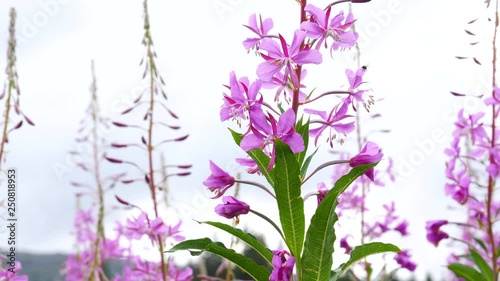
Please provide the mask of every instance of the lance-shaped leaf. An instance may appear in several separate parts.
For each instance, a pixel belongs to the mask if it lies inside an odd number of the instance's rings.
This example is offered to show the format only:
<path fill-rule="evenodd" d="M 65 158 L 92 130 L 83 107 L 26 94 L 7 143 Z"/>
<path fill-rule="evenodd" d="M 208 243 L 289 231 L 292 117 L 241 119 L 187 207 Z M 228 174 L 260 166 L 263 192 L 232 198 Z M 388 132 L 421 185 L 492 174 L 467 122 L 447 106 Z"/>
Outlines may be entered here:
<path fill-rule="evenodd" d="M 269 281 L 270 272 L 262 265 L 258 265 L 255 261 L 240 254 L 231 249 L 226 248 L 221 242 L 214 242 L 208 238 L 201 238 L 203 239 L 187 240 L 176 245 L 167 252 L 173 252 L 183 250 L 188 250 L 194 257 L 206 251 L 224 258 L 235 264 L 251 276 L 254 280 L 261 281 Z"/>
<path fill-rule="evenodd" d="M 484 280 L 479 272 L 475 269 L 469 266 L 457 263 L 453 263 L 448 266 L 448 269 L 452 271 L 458 278 L 462 278 L 467 281 L 475 281 Z"/>
<path fill-rule="evenodd" d="M 320 204 L 317 208 L 315 213 L 311 219 L 311 222 L 306 235 L 304 246 L 304 252 L 301 259 L 301 263 L 302 270 L 300 280 L 307 281 L 329 280 L 333 261 L 332 255 L 334 251 L 333 245 L 336 238 L 334 231 L 334 225 L 338 218 L 335 209 L 338 204 L 337 197 L 347 189 L 349 185 L 353 182 L 367 170 L 375 166 L 377 163 L 364 165 L 353 168 L 348 174 L 343 176 L 336 182 L 334 186 L 326 195 Z"/>
<path fill-rule="evenodd" d="M 273 255 L 272 251 L 268 249 L 265 245 L 254 236 L 239 229 L 223 223 L 206 221 L 204 222 L 198 222 L 201 224 L 207 224 L 213 226 L 222 230 L 238 238 L 243 241 L 257 252 L 263 257 L 272 265 L 272 261 Z"/>
<path fill-rule="evenodd" d="M 273 171 L 268 171 L 267 168 L 269 165 L 270 159 L 262 150 L 258 149 L 254 149 L 250 151 L 249 150 L 248 154 L 256 163 L 258 166 L 262 174 L 263 174 L 270 185 L 273 185 Z M 239 146 L 243 137 L 243 135 L 236 132 L 230 129 L 229 129 L 236 144 Z"/>
<path fill-rule="evenodd" d="M 372 242 L 355 247 L 350 254 L 349 260 L 334 271 L 330 279 L 331 281 L 335 281 L 353 265 L 357 262 L 368 256 L 375 254 L 387 252 L 400 252 L 401 250 L 396 246 L 391 244 L 387 244 L 379 242 Z"/>
<path fill-rule="evenodd" d="M 300 256 L 303 247 L 305 227 L 304 203 L 301 192 L 300 167 L 295 156 L 287 144 L 278 139 L 275 141 L 276 159 L 274 171 L 274 188 L 278 205 L 280 220 L 287 244 L 293 256 L 298 260 Z"/>
<path fill-rule="evenodd" d="M 480 270 L 484 280 L 487 281 L 493 281 L 493 272 L 489 265 L 488 264 L 484 259 L 478 252 L 471 248 L 469 248 L 470 253 L 472 258 L 472 260 L 477 266 Z"/>

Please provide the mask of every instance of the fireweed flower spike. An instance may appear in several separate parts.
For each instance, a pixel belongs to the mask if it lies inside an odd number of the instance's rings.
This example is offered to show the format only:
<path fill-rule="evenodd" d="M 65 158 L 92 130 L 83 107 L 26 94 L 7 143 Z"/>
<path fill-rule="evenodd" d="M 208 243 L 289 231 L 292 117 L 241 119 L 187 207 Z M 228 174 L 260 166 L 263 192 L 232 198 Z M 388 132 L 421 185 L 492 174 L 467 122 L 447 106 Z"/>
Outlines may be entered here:
<path fill-rule="evenodd" d="M 215 212 L 221 216 L 230 219 L 234 218 L 238 218 L 239 215 L 246 214 L 250 211 L 250 209 L 249 205 L 244 202 L 237 199 L 232 196 L 225 196 L 222 198 L 223 204 L 220 204 L 215 207 Z"/>
<path fill-rule="evenodd" d="M 370 141 L 368 141 L 363 148 L 360 153 L 350 159 L 349 164 L 352 167 L 356 167 L 361 165 L 370 164 L 378 162 L 382 159 L 383 155 L 380 148 L 374 143 Z M 374 181 L 374 168 L 370 168 L 364 173 L 371 181 Z"/>
<path fill-rule="evenodd" d="M 274 267 L 269 278 L 270 281 L 288 281 L 292 279 L 293 271 L 295 264 L 295 259 L 290 253 L 285 250 L 274 250 L 273 253 L 272 264 Z"/>
<path fill-rule="evenodd" d="M 246 50 L 249 51 L 254 48 L 257 50 L 259 49 L 259 44 L 262 38 L 266 37 L 268 33 L 273 27 L 273 22 L 271 18 L 264 19 L 263 21 L 261 15 L 259 15 L 259 22 L 257 22 L 257 18 L 256 14 L 252 14 L 249 18 L 248 25 L 243 25 L 259 36 L 256 38 L 247 38 L 243 43 Z"/>
<path fill-rule="evenodd" d="M 293 68 L 295 65 L 314 64 L 320 64 L 322 61 L 322 56 L 320 52 L 316 50 L 310 50 L 308 46 L 301 49 L 301 45 L 305 38 L 305 33 L 300 30 L 295 30 L 294 37 L 291 46 L 288 46 L 284 38 L 280 34 L 279 36 L 280 44 L 269 38 L 262 39 L 260 46 L 261 50 L 267 51 L 267 55 L 262 53 L 260 54 L 266 61 L 260 64 L 257 68 L 257 74 L 260 79 L 266 82 L 272 81 L 273 76 L 285 67 L 284 77 L 288 77 L 290 74 L 295 75 Z"/>
<path fill-rule="evenodd" d="M 269 170 L 273 167 L 275 160 L 275 150 L 274 143 L 277 138 L 289 145 L 293 153 L 297 153 L 302 152 L 305 148 L 303 138 L 294 130 L 295 122 L 295 114 L 292 109 L 289 109 L 282 114 L 277 123 L 273 116 L 269 113 L 269 124 L 261 108 L 253 108 L 250 114 L 250 120 L 251 122 L 250 129 L 252 133 L 246 135 L 241 141 L 240 145 L 243 150 L 247 152 L 255 148 L 263 149 L 267 146 L 272 144 L 271 159 L 268 169 Z"/>
<path fill-rule="evenodd" d="M 210 191 L 215 192 L 215 196 L 211 198 L 213 199 L 218 198 L 222 196 L 228 189 L 234 185 L 235 181 L 234 177 L 233 177 L 219 167 L 214 163 L 210 160 L 210 166 L 211 174 L 203 183 Z"/>
<path fill-rule="evenodd" d="M 449 238 L 449 235 L 440 229 L 442 226 L 448 224 L 448 220 L 437 220 L 433 221 L 428 221 L 426 224 L 426 228 L 427 234 L 426 236 L 428 241 L 437 247 L 440 241 L 444 239 Z"/>

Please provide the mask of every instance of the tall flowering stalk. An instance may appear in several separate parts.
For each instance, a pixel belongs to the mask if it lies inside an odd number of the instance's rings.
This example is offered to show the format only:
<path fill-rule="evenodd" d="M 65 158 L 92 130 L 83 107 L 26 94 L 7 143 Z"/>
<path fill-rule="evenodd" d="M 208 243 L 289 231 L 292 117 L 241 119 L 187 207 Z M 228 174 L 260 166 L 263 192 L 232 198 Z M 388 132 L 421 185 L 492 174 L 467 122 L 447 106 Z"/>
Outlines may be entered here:
<path fill-rule="evenodd" d="M 360 87 L 364 68 L 346 70 L 346 79 L 350 85 L 348 89 L 327 91 L 318 95 L 306 94 L 307 87 L 304 83 L 307 72 L 306 66 L 323 63 L 322 49 L 327 49 L 330 53 L 355 46 L 358 34 L 351 29 L 355 20 L 352 14 L 341 11 L 333 17 L 334 8 L 345 1 L 339 1 L 322 8 L 299 0 L 300 23 L 292 35 L 272 34 L 273 20 L 253 14 L 246 26 L 254 35 L 242 42 L 247 51 L 255 51 L 261 61 L 256 70 L 257 79 L 251 80 L 247 77 L 238 77 L 233 70 L 230 74 L 226 92 L 223 97 L 223 104 L 220 114 L 221 121 L 234 120 L 239 126 L 246 125 L 242 133 L 230 130 L 235 142 L 249 157 L 235 160 L 250 173 L 262 175 L 268 184 L 237 179 L 210 161 L 211 175 L 204 181 L 204 185 L 215 194 L 213 199 L 222 198 L 222 204 L 215 206 L 215 212 L 221 216 L 238 220 L 242 216 L 250 213 L 259 217 L 274 227 L 286 246 L 286 249 L 268 249 L 252 235 L 225 223 L 203 222 L 238 237 L 257 251 L 273 269 L 271 270 L 209 238 L 184 241 L 173 247 L 170 251 L 187 250 L 197 254 L 206 251 L 222 256 L 243 269 L 255 280 L 335 280 L 344 273 L 354 264 L 372 254 L 384 252 L 400 252 L 395 245 L 374 242 L 361 245 L 352 250 L 349 260 L 336 269 L 332 270 L 335 235 L 334 225 L 338 218 L 335 210 L 338 205 L 338 198 L 358 177 L 365 176 L 374 181 L 374 167 L 384 155 L 375 143 L 367 142 L 362 150 L 350 159 L 334 159 L 320 165 L 309 173 L 308 168 L 318 148 L 313 153 L 307 153 L 311 136 L 317 146 L 319 139 L 325 139 L 330 146 L 336 148 L 356 128 L 355 119 L 351 111 L 357 110 L 357 102 L 369 107 L 371 100 Z M 303 191 L 307 182 L 319 171 L 333 165 L 347 167 L 346 174 L 339 178 L 331 189 L 324 193 L 306 232 Z M 269 195 L 276 203 L 280 220 L 278 224 L 245 202 L 232 196 L 223 195 L 237 183 L 257 187 Z M 326 104 L 334 105 L 327 111 L 322 111 L 316 102 L 321 99 Z M 355 3 L 368 1 L 351 1 Z"/>
<path fill-rule="evenodd" d="M 86 110 L 86 116 L 81 120 L 76 141 L 77 147 L 69 152 L 74 157 L 81 160 L 76 164 L 78 169 L 88 180 L 71 181 L 71 185 L 79 190 L 76 197 L 80 200 L 82 196 L 90 196 L 93 205 L 88 209 L 79 205 L 75 219 L 75 227 L 76 241 L 79 246 L 76 253 L 71 254 L 65 264 L 63 270 L 66 275 L 66 280 L 107 280 L 111 277 L 105 275 L 104 266 L 106 259 L 120 258 L 121 250 L 116 251 L 107 247 L 112 240 L 106 238 L 104 225 L 105 213 L 105 192 L 111 190 L 124 175 L 124 173 L 107 176 L 103 175 L 102 162 L 104 158 L 104 151 L 108 145 L 104 133 L 108 131 L 110 126 L 110 120 L 101 115 L 97 93 L 97 84 L 93 60 L 91 66 L 92 83 L 90 87 L 91 97 L 89 105 Z M 97 209 L 96 219 L 94 219 L 94 209 Z"/>
<path fill-rule="evenodd" d="M 450 256 L 448 268 L 458 277 L 467 280 L 497 280 L 500 269 L 499 248 L 500 234 L 497 223 L 500 218 L 500 203 L 497 192 L 497 179 L 499 175 L 500 153 L 500 143 L 498 137 L 499 132 L 497 120 L 499 114 L 500 94 L 496 76 L 497 50 L 497 40 L 499 20 L 498 1 L 487 0 L 485 3 L 488 14 L 486 25 L 490 23 L 493 17 L 493 25 L 489 31 L 492 35 L 491 48 L 491 56 L 492 60 L 491 69 L 491 87 L 488 93 L 481 93 L 471 98 L 477 98 L 485 105 L 484 110 L 476 112 L 465 112 L 464 108 L 459 111 L 450 147 L 444 151 L 449 159 L 446 164 L 445 174 L 448 180 L 444 189 L 446 194 L 452 198 L 465 211 L 465 218 L 461 221 L 449 221 L 444 219 L 428 221 L 426 225 L 427 235 L 427 240 L 437 247 L 443 239 L 450 239 L 454 246 Z M 471 45 L 482 46 L 481 42 L 477 41 L 475 27 L 486 19 L 479 18 L 469 22 L 465 31 L 472 39 Z M 443 230 L 451 226 L 458 228 L 457 236 L 453 233 Z M 473 63 L 482 66 L 481 59 L 472 56 Z M 457 92 L 451 92 L 455 96 L 463 97 L 467 95 Z M 457 56 L 458 59 L 465 60 L 469 57 Z"/>
<path fill-rule="evenodd" d="M 3 121 L 1 127 L 0 160 L 0 171 L 1 169 L 5 155 L 5 146 L 9 140 L 8 136 L 13 131 L 18 129 L 22 126 L 24 121 L 33 126 L 34 124 L 22 111 L 20 107 L 20 87 L 18 79 L 16 50 L 17 41 L 16 40 L 16 31 L 15 27 L 16 23 L 16 10 L 11 7 L 10 12 L 9 34 L 7 52 L 7 61 L 6 72 L 7 78 L 0 96 L 0 100 L 5 99 L 4 108 Z M 20 120 L 13 115 L 21 116 Z"/>
<path fill-rule="evenodd" d="M 146 134 L 140 136 L 140 143 L 112 143 L 113 148 L 121 150 L 132 146 L 144 149 L 147 161 L 147 169 L 143 169 L 140 165 L 133 162 L 106 156 L 107 161 L 117 164 L 129 164 L 136 168 L 141 175 L 137 178 L 123 180 L 122 183 L 129 184 L 136 182 L 145 182 L 150 192 L 153 208 L 153 214 L 144 211 L 138 206 L 118 197 L 119 202 L 127 206 L 140 208 L 141 212 L 140 216 L 127 220 L 127 225 L 123 226 L 123 234 L 131 240 L 140 239 L 145 235 L 149 237 L 153 245 L 157 247 L 161 262 L 148 266 L 149 270 L 143 271 L 143 277 L 166 281 L 170 275 L 176 272 L 173 268 L 173 264 L 168 263 L 164 253 L 165 240 L 170 237 L 177 241 L 183 239 L 178 234 L 180 223 L 174 226 L 169 226 L 163 221 L 159 207 L 161 197 L 157 196 L 159 191 L 166 186 L 167 179 L 171 176 L 186 176 L 190 174 L 188 170 L 192 165 L 169 165 L 178 171 L 165 175 L 166 166 L 158 165 L 157 157 L 160 157 L 161 146 L 167 143 L 184 141 L 188 135 L 171 138 L 165 138 L 161 135 L 166 129 L 179 130 L 180 126 L 168 124 L 163 121 L 169 118 L 178 119 L 177 115 L 166 105 L 167 96 L 163 89 L 165 83 L 158 70 L 156 62 L 156 54 L 151 33 L 147 0 L 143 2 L 144 14 L 144 36 L 142 42 L 145 47 L 145 54 L 141 62 L 145 69 L 143 78 L 147 83 L 147 89 L 140 94 L 131 107 L 122 112 L 122 116 L 142 109 L 145 125 L 133 124 L 128 124 L 121 122 L 112 122 L 116 127 L 132 129 L 139 129 Z M 185 271 L 184 278 L 190 279 L 190 273 Z M 143 266 L 136 263 L 136 268 Z M 139 258 L 138 263 L 143 262 Z"/>
<path fill-rule="evenodd" d="M 18 129 L 22 126 L 24 121 L 33 126 L 35 124 L 21 111 L 20 104 L 20 88 L 18 80 L 18 74 L 16 64 L 16 44 L 16 10 L 11 7 L 9 15 L 9 34 L 7 50 L 7 55 L 6 78 L 2 92 L 0 94 L 0 100 L 4 99 L 4 110 L 2 115 L 1 132 L 0 155 L 0 171 L 2 171 L 2 165 L 5 160 L 6 145 L 9 141 L 9 135 L 13 131 Z M 0 280 L 7 280 L 28 281 L 28 276 L 18 274 L 22 267 L 20 261 L 10 262 L 3 269 L 4 259 L 8 260 L 4 255 L 0 255 Z M 5 207 L 2 199 L 0 206 Z"/>

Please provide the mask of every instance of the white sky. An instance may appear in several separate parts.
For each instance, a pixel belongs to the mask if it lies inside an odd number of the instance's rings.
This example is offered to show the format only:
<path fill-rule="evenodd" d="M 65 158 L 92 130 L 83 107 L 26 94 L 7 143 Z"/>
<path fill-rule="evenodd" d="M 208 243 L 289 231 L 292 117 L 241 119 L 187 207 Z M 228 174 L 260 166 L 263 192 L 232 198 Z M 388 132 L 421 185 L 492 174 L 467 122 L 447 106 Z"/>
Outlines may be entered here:
<path fill-rule="evenodd" d="M 138 65 L 142 55 L 142 1 L 52 0 L 3 0 L 0 4 L 0 54 L 5 54 L 9 8 L 14 5 L 18 12 L 18 67 L 22 92 L 21 107 L 35 123 L 37 127 L 24 127 L 11 136 L 7 165 L 18 168 L 20 217 L 17 241 L 22 251 L 44 252 L 70 252 L 74 237 L 70 236 L 75 208 L 74 189 L 67 184 L 75 173 L 66 151 L 73 149 L 77 126 L 89 101 L 90 60 L 95 59 L 101 107 L 106 115 L 115 119 L 122 107 L 116 106 L 130 101 L 130 97 L 142 87 L 142 70 Z M 468 3 L 450 0 L 433 1 L 429 0 L 379 0 L 354 6 L 358 30 L 363 33 L 361 64 L 369 66 L 366 78 L 376 97 L 385 99 L 376 104 L 374 110 L 383 113 L 381 127 L 393 130 L 389 135 L 374 135 L 372 139 L 384 148 L 384 153 L 395 158 L 400 181 L 378 195 L 384 201 L 396 200 L 399 215 L 409 219 L 411 238 L 394 242 L 403 248 L 410 248 L 418 265 L 417 276 L 420 280 L 428 270 L 442 277 L 447 250 L 442 247 L 437 250 L 425 240 L 425 220 L 451 217 L 446 207 L 451 201 L 444 196 L 444 148 L 447 144 L 452 117 L 464 101 L 449 95 L 450 90 L 474 91 L 481 88 L 482 81 L 489 83 L 488 69 L 482 70 L 474 64 L 454 61 L 454 55 L 470 54 L 463 30 L 467 22 L 482 14 L 482 1 Z M 233 143 L 225 125 L 219 122 L 222 84 L 227 83 L 229 71 L 235 70 L 238 76 L 255 77 L 255 67 L 259 61 L 254 55 L 247 55 L 240 42 L 252 34 L 242 27 L 251 13 L 260 12 L 265 17 L 273 17 L 275 29 L 289 38 L 298 23 L 298 12 L 292 0 L 259 1 L 225 0 L 190 0 L 170 2 L 150 0 L 150 13 L 159 66 L 167 81 L 166 91 L 185 131 L 191 134 L 184 147 L 166 148 L 167 158 L 173 162 L 194 164 L 192 177 L 171 180 L 172 196 L 185 220 L 184 226 L 189 237 L 198 238 L 200 229 L 190 219 L 204 220 L 213 219 L 212 210 L 217 203 L 208 199 L 201 183 L 208 175 L 208 160 L 212 159 L 222 167 L 234 172 L 238 171 L 232 159 L 243 154 Z M 333 76 L 338 87 L 345 86 L 346 80 L 342 73 L 345 67 L 355 67 L 350 54 L 337 53 L 332 60 L 325 54 L 326 68 L 312 68 L 306 84 L 329 90 L 323 83 Z M 149 200 L 149 193 L 140 185 L 141 191 L 121 185 L 114 192 L 143 204 Z M 250 204 L 263 194 L 244 188 L 242 192 Z M 435 140 L 427 151 L 419 145 L 432 139 L 435 134 L 446 135 Z M 123 131 L 114 131 L 109 134 L 111 140 L 127 139 Z M 259 228 L 261 224 L 248 218 L 250 228 Z M 329 1 L 319 0 L 310 2 L 323 7 Z M 214 7 L 221 4 L 231 8 L 224 12 Z M 329 175 L 325 172 L 319 180 L 329 181 Z M 325 154 L 317 159 L 317 163 L 329 156 L 325 149 Z M 0 65 L 5 65 L 5 57 L 0 55 Z M 105 169 L 116 170 L 117 166 L 108 165 Z M 112 214 L 107 221 L 112 221 L 119 214 Z M 224 153 L 219 152 L 220 147 L 229 147 Z M 415 156 L 418 164 L 409 164 Z M 45 3 L 52 3 L 48 11 Z"/>

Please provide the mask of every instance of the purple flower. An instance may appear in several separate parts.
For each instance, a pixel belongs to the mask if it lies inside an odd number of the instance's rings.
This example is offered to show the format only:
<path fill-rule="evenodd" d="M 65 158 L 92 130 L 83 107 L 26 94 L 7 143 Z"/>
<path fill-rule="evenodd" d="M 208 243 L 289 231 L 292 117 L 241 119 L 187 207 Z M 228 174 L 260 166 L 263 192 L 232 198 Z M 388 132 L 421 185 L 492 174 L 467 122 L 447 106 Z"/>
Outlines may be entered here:
<path fill-rule="evenodd" d="M 349 48 L 354 46 L 358 38 L 358 34 L 352 30 L 348 31 L 347 29 L 351 27 L 354 23 L 353 15 L 349 13 L 346 19 L 342 10 L 337 16 L 330 20 L 331 6 L 325 11 L 313 5 L 309 4 L 305 7 L 305 11 L 311 15 L 309 21 L 303 22 L 301 25 L 301 29 L 305 31 L 308 37 L 314 39 L 319 39 L 317 42 L 316 49 L 319 49 L 323 42 L 326 49 L 328 46 L 326 40 L 330 36 L 334 41 L 330 51 L 339 49 L 339 47 L 344 48 Z"/>
<path fill-rule="evenodd" d="M 456 174 L 453 173 L 454 168 L 456 162 L 450 161 L 446 170 L 446 177 L 452 181 L 452 183 L 445 183 L 445 191 L 447 195 L 449 195 L 460 204 L 464 204 L 468 201 L 469 195 L 469 186 L 471 182 L 471 178 L 467 175 L 467 171 L 465 168 Z"/>
<path fill-rule="evenodd" d="M 328 128 L 329 130 L 329 135 L 328 140 L 332 148 L 333 146 L 333 140 L 336 139 L 336 133 L 345 134 L 352 132 L 355 128 L 354 122 L 345 123 L 341 123 L 343 120 L 352 116 L 347 114 L 348 107 L 346 103 L 341 103 L 332 109 L 328 116 L 326 111 L 319 111 L 311 109 L 305 109 L 303 112 L 319 116 L 322 120 L 312 120 L 310 124 L 320 124 L 320 126 L 315 128 L 310 129 L 310 135 L 315 137 L 315 145 L 317 145 L 317 142 L 322 133 Z"/>
<path fill-rule="evenodd" d="M 496 86 L 495 86 L 492 93 L 492 96 L 485 99 L 484 103 L 487 105 L 495 105 L 500 104 L 500 88 Z"/>
<path fill-rule="evenodd" d="M 405 268 L 413 272 L 416 268 L 416 264 L 410 260 L 411 256 L 408 251 L 409 250 L 404 250 L 404 251 L 397 253 L 394 259 L 402 268 Z"/>
<path fill-rule="evenodd" d="M 295 266 L 295 257 L 291 256 L 289 252 L 285 250 L 274 250 L 273 253 L 272 264 L 274 268 L 271 273 L 269 280 L 272 281 L 288 281 L 292 279 L 294 264 Z"/>
<path fill-rule="evenodd" d="M 475 144 L 477 139 L 487 138 L 487 134 L 483 127 L 483 123 L 479 123 L 479 121 L 485 114 L 484 112 L 480 112 L 475 114 L 469 114 L 469 118 L 465 118 L 463 114 L 464 109 L 461 109 L 458 114 L 458 120 L 455 124 L 456 128 L 453 133 L 453 136 L 456 138 L 469 134 L 471 135 L 472 144 Z"/>
<path fill-rule="evenodd" d="M 257 173 L 257 174 L 261 175 L 260 169 L 254 160 L 250 158 L 236 158 L 235 161 L 242 166 L 243 166 L 247 167 L 247 171 L 249 174 L 253 174 Z"/>
<path fill-rule="evenodd" d="M 259 49 L 259 44 L 262 38 L 266 37 L 268 33 L 273 26 L 273 22 L 271 18 L 268 18 L 263 21 L 261 16 L 259 14 L 259 23 L 257 20 L 256 14 L 252 14 L 249 18 L 248 25 L 243 25 L 259 36 L 256 38 L 248 38 L 243 42 L 244 48 L 248 51 L 253 48 Z"/>
<path fill-rule="evenodd" d="M 316 50 L 309 50 L 307 46 L 301 50 L 300 47 L 305 38 L 305 34 L 300 30 L 295 30 L 294 37 L 291 46 L 288 46 L 284 38 L 280 34 L 279 37 L 281 45 L 269 38 L 263 38 L 260 44 L 260 49 L 267 51 L 267 55 L 261 53 L 261 55 L 266 61 L 260 64 L 257 68 L 257 74 L 260 79 L 267 82 L 271 81 L 274 75 L 280 71 L 285 66 L 285 71 L 284 76 L 287 77 L 291 74 L 294 75 L 294 71 L 291 70 L 294 65 L 300 65 L 312 63 L 313 64 L 320 64 L 322 61 L 322 57 L 320 52 Z"/>
<path fill-rule="evenodd" d="M 257 80 L 250 85 L 247 77 L 243 77 L 238 80 L 234 72 L 230 72 L 230 84 L 228 87 L 231 92 L 231 96 L 224 94 L 224 104 L 221 109 L 220 114 L 221 122 L 231 118 L 235 120 L 239 123 L 241 119 L 248 119 L 248 113 L 252 107 L 259 107 L 262 103 L 262 95 L 259 99 L 257 96 L 261 88 L 262 84 L 260 80 Z"/>
<path fill-rule="evenodd" d="M 437 247 L 437 246 L 442 239 L 446 239 L 450 236 L 446 233 L 440 230 L 440 227 L 449 223 L 448 222 L 447 220 L 436 220 L 434 221 L 428 221 L 426 224 L 426 228 L 427 234 L 426 236 L 428 241 Z"/>
<path fill-rule="evenodd" d="M 325 183 L 321 182 L 317 184 L 318 191 L 317 200 L 318 205 L 320 205 L 320 204 L 326 195 L 329 191 L 330 190 L 326 187 Z"/>
<path fill-rule="evenodd" d="M 215 196 L 211 198 L 213 199 L 218 198 L 222 196 L 228 189 L 234 185 L 235 181 L 234 177 L 230 176 L 227 172 L 224 171 L 211 161 L 210 162 L 210 166 L 211 174 L 203 183 L 210 191 L 215 192 Z"/>
<path fill-rule="evenodd" d="M 407 230 L 408 224 L 407 220 L 404 220 L 393 229 L 397 231 L 403 236 L 407 236 L 408 235 L 408 231 Z"/>
<path fill-rule="evenodd" d="M 366 67 L 361 67 L 355 72 L 349 69 L 345 70 L 350 86 L 348 92 L 350 93 L 348 97 L 343 101 L 348 104 L 352 104 L 353 109 L 356 111 L 355 103 L 353 103 L 353 98 L 358 102 L 363 104 L 367 111 L 374 102 L 371 96 L 367 103 L 363 98 L 363 94 L 367 91 L 357 89 L 360 85 L 364 83 L 363 80 L 363 76 L 366 70 Z"/>
<path fill-rule="evenodd" d="M 361 165 L 370 164 L 378 162 L 382 159 L 383 155 L 381 152 L 381 150 L 375 143 L 368 141 L 363 148 L 360 153 L 350 159 L 349 163 L 352 168 L 356 167 Z M 370 180 L 374 181 L 374 168 L 370 168 L 364 173 Z"/>
<path fill-rule="evenodd" d="M 215 212 L 220 215 L 226 218 L 230 219 L 236 217 L 237 217 L 242 214 L 246 214 L 248 213 L 250 209 L 249 205 L 231 196 L 225 196 L 221 199 L 223 200 L 223 204 L 220 204 L 215 207 Z"/>
<path fill-rule="evenodd" d="M 347 239 L 350 236 L 348 235 L 344 236 L 340 241 L 340 247 L 345 249 L 345 254 L 350 254 L 351 250 L 352 252 L 352 247 L 348 244 Z"/>
<path fill-rule="evenodd" d="M 2 269 L 0 269 L 0 280 L 13 281 L 27 281 L 29 280 L 27 275 L 17 275 L 22 268 L 22 267 L 20 262 L 16 261 L 14 264 L 14 268 L 12 269 L 8 268 Z"/>
<path fill-rule="evenodd" d="M 293 96 L 293 90 L 297 88 L 305 88 L 305 86 L 296 81 L 290 81 L 290 79 L 280 72 L 277 72 L 273 77 L 271 81 L 263 82 L 262 87 L 266 89 L 272 89 L 277 88 L 275 96 L 274 101 L 278 101 L 281 94 L 283 93 L 284 99 L 285 101 L 290 102 Z M 307 95 L 303 91 L 299 91 L 299 100 L 298 98 L 299 103 L 303 103 L 307 99 Z M 307 69 L 301 69 L 301 80 L 304 80 L 307 75 Z"/>
<path fill-rule="evenodd" d="M 276 138 L 288 144 L 293 153 L 297 153 L 302 152 L 305 148 L 303 138 L 294 130 L 295 122 L 295 114 L 292 109 L 289 109 L 282 114 L 277 123 L 273 116 L 269 113 L 269 124 L 261 108 L 256 107 L 251 110 L 250 115 L 251 126 L 250 129 L 252 133 L 245 136 L 240 143 L 242 149 L 247 152 L 256 148 L 263 149 L 269 145 L 272 145 L 271 158 L 268 169 L 273 167 L 275 160 L 275 147 L 274 145 Z"/>

